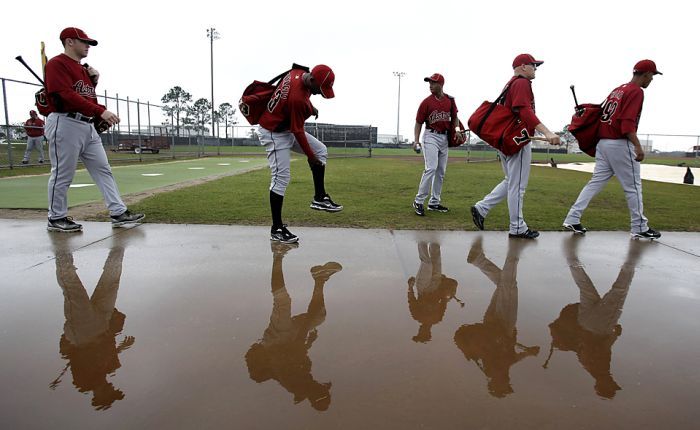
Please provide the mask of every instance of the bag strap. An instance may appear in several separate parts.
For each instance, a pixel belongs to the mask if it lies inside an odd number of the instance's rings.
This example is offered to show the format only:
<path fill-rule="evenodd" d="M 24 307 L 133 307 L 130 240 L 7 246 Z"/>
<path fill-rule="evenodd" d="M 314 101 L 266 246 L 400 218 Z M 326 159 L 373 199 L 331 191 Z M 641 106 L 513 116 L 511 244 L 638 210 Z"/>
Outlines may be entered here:
<path fill-rule="evenodd" d="M 507 93 L 509 89 L 513 82 L 523 77 L 518 76 L 509 82 L 506 86 L 502 92 L 494 102 L 492 102 L 488 110 L 480 122 L 475 132 L 478 136 L 480 134 L 483 127 L 486 121 L 495 108 L 498 103 L 502 100 L 504 101 Z"/>
<path fill-rule="evenodd" d="M 275 82 L 281 79 L 288 73 L 295 69 L 300 69 L 305 71 L 306 72 L 310 72 L 310 70 L 308 67 L 299 65 L 295 63 L 293 63 L 292 68 L 280 74 L 274 78 L 269 81 L 268 80 L 268 84 L 273 85 L 275 85 Z"/>

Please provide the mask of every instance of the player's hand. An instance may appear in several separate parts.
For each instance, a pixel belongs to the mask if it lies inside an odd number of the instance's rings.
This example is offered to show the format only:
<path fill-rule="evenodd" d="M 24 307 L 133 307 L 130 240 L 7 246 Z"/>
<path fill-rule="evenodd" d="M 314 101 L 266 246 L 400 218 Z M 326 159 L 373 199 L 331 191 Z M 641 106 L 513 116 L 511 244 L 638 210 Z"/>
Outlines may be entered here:
<path fill-rule="evenodd" d="M 308 162 L 310 166 L 319 166 L 323 164 L 319 159 L 314 156 L 309 156 L 308 158 Z"/>
<path fill-rule="evenodd" d="M 120 119 L 117 115 L 110 111 L 106 110 L 100 115 L 102 117 L 101 118 L 108 122 L 111 126 L 119 123 Z"/>
<path fill-rule="evenodd" d="M 561 145 L 561 140 L 559 136 L 555 134 L 550 132 L 550 133 L 545 134 L 545 138 L 548 142 L 549 144 L 554 145 Z"/>
<path fill-rule="evenodd" d="M 639 162 L 643 161 L 645 157 L 645 154 L 642 148 L 640 147 L 635 147 L 635 153 L 636 155 L 635 160 Z"/>
<path fill-rule="evenodd" d="M 457 140 L 460 145 L 464 143 L 465 141 L 465 137 L 462 131 L 454 131 L 457 133 L 456 138 Z"/>
<path fill-rule="evenodd" d="M 414 152 L 419 153 L 421 152 L 421 146 L 420 142 L 414 142 L 413 144 L 413 148 Z"/>

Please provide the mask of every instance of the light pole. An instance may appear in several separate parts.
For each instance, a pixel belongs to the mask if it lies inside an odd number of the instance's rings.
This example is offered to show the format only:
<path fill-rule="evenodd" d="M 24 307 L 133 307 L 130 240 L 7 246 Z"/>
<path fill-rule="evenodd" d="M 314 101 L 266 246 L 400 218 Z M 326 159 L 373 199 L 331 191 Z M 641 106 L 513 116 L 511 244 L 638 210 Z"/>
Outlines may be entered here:
<path fill-rule="evenodd" d="M 220 35 L 215 28 L 211 27 L 212 28 L 207 29 L 207 36 L 210 40 L 211 64 L 211 99 L 212 121 L 212 136 L 215 136 L 215 130 L 214 132 L 215 124 L 215 114 L 214 95 L 213 60 L 213 41 L 218 40 Z"/>
<path fill-rule="evenodd" d="M 400 113 L 400 91 L 401 85 L 400 87 L 401 78 L 407 73 L 403 72 L 398 72 L 396 71 L 392 74 L 397 77 L 398 77 L 398 90 L 397 113 L 397 122 L 396 139 L 397 147 L 400 143 L 399 139 L 399 135 Z"/>

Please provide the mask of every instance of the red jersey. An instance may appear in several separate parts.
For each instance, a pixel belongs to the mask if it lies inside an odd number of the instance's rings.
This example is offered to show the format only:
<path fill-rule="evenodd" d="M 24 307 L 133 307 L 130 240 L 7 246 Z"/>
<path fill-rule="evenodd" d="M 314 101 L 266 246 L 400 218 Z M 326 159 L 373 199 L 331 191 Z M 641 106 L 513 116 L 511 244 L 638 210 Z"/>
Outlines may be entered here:
<path fill-rule="evenodd" d="M 525 124 L 530 135 L 534 134 L 535 127 L 542 122 L 537 117 L 535 113 L 535 104 L 531 81 L 526 78 L 514 77 L 509 81 L 510 87 L 505 97 L 504 106 L 511 109 Z"/>
<path fill-rule="evenodd" d="M 450 129 L 452 122 L 452 118 L 451 114 L 453 102 L 446 93 L 439 100 L 435 95 L 431 94 L 421 102 L 416 115 L 416 123 L 420 124 L 425 123 L 427 128 L 440 133 L 446 132 Z M 457 111 L 456 102 L 454 107 L 455 115 Z"/>
<path fill-rule="evenodd" d="M 313 113 L 313 107 L 310 101 L 311 91 L 304 85 L 303 78 L 304 70 L 295 69 L 289 72 L 280 82 L 269 102 L 266 110 L 259 119 L 259 124 L 266 129 L 275 132 L 289 131 L 293 134 L 303 150 L 309 157 L 314 156 L 307 140 L 304 127 L 305 122 Z"/>
<path fill-rule="evenodd" d="M 599 129 L 599 137 L 602 139 L 620 139 L 625 138 L 628 133 L 634 132 L 636 133 L 640 119 L 644 97 L 644 93 L 641 87 L 631 82 L 622 85 L 613 90 L 607 98 L 603 105 L 603 112 L 601 118 L 601 123 Z"/>
<path fill-rule="evenodd" d="M 98 117 L 107 109 L 103 106 L 98 104 L 94 85 L 86 69 L 79 62 L 74 60 L 64 53 L 52 58 L 45 66 L 45 80 L 50 112 L 76 112 L 86 116 Z"/>
<path fill-rule="evenodd" d="M 30 117 L 25 123 L 25 131 L 29 137 L 40 137 L 44 135 L 43 126 L 44 128 L 44 121 L 39 118 L 34 119 Z"/>

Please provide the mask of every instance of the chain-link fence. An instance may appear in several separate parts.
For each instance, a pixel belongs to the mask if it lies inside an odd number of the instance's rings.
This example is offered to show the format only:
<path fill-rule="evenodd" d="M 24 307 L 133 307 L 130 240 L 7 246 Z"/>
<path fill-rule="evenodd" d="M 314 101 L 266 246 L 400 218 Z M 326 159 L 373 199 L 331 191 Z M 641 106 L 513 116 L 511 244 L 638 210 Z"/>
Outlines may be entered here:
<path fill-rule="evenodd" d="M 264 149 L 260 144 L 253 127 L 232 122 L 217 123 L 211 133 L 211 123 L 198 125 L 196 119 L 187 121 L 169 114 L 165 106 L 121 96 L 117 93 L 109 95 L 106 91 L 98 96 L 98 101 L 120 117 L 121 122 L 100 135 L 111 163 L 120 162 L 139 162 L 169 158 L 232 155 L 265 155 Z M 4 123 L 0 129 L 0 168 L 12 168 L 37 164 L 41 158 L 35 150 L 25 156 L 28 143 L 26 121 L 29 117 L 29 111 L 34 109 L 34 94 L 41 86 L 37 84 L 0 77 L 2 84 L 3 114 Z M 368 157 L 377 140 L 377 128 L 369 126 L 350 126 L 315 123 L 308 123 L 305 130 L 328 145 L 330 157 Z M 48 164 L 47 142 L 43 141 L 45 159 Z"/>

